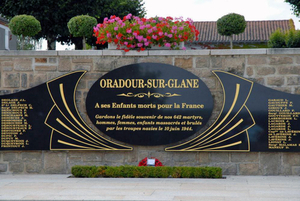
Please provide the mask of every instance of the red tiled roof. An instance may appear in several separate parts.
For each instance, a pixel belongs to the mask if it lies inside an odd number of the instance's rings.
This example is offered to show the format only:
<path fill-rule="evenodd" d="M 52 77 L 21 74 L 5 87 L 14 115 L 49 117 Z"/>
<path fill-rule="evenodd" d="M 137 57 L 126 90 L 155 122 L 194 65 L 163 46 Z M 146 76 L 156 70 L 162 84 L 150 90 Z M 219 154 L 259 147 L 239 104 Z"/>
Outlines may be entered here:
<path fill-rule="evenodd" d="M 291 26 L 294 26 L 294 22 L 291 20 L 292 24 L 290 24 L 290 20 L 274 20 L 270 21 L 247 21 L 247 26 L 245 30 L 242 34 L 237 35 L 233 35 L 233 42 L 265 42 L 269 40 L 269 38 L 270 34 L 278 29 L 280 29 L 284 31 L 286 31 L 292 28 Z M 218 34 L 217 29 L 217 25 L 216 21 L 206 21 L 201 22 L 194 22 L 195 27 L 199 30 L 200 34 L 199 35 L 199 42 L 228 42 L 229 38 L 225 36 Z"/>

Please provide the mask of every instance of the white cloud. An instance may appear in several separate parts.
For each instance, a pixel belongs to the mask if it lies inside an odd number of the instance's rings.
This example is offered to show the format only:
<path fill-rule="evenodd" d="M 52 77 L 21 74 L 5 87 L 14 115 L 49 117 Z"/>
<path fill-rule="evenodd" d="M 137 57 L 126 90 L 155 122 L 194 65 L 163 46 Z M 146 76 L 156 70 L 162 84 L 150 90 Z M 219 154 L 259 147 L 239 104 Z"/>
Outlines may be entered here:
<path fill-rule="evenodd" d="M 185 18 L 191 18 L 195 21 L 215 21 L 222 16 L 232 12 L 240 14 L 244 16 L 246 20 L 270 20 L 293 19 L 296 26 L 299 30 L 300 28 L 299 18 L 295 17 L 292 13 L 290 5 L 282 0 L 254 0 L 250 1 L 232 0 L 165 0 L 144 0 L 147 13 L 147 17 L 161 16 L 164 17 L 168 16 L 177 17 L 183 16 Z"/>

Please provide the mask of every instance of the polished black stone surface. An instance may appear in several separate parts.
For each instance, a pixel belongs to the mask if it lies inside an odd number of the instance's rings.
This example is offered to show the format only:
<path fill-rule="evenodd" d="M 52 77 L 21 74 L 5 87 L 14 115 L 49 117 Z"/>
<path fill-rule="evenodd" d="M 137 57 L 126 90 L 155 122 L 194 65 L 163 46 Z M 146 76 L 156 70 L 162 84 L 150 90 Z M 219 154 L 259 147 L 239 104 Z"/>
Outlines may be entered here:
<path fill-rule="evenodd" d="M 195 75 L 183 69 L 170 65 L 158 63 L 141 63 L 121 67 L 106 74 L 95 82 L 88 93 L 86 101 L 86 107 L 89 118 L 103 133 L 117 140 L 131 144 L 140 145 L 159 145 L 175 143 L 188 137 L 194 134 L 204 126 L 210 117 L 213 107 L 213 100 L 210 92 L 206 85 Z"/>

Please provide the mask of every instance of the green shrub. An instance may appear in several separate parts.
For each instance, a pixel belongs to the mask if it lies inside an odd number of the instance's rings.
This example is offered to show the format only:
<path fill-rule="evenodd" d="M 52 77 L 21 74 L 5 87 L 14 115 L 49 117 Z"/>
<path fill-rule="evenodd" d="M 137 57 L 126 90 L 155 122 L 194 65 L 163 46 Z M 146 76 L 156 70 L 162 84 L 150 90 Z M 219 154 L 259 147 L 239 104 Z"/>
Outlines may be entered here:
<path fill-rule="evenodd" d="M 285 43 L 286 42 L 285 46 L 288 48 L 296 48 L 300 47 L 300 31 L 298 30 L 290 29 L 292 30 L 289 30 L 286 34 L 286 39 Z"/>
<path fill-rule="evenodd" d="M 166 178 L 170 177 L 177 178 L 222 178 L 222 169 L 218 167 L 172 167 L 162 166 L 158 167 L 144 166 L 119 166 L 115 167 L 109 166 L 98 166 L 100 167 L 92 166 L 73 166 L 72 169 L 72 174 L 76 177 L 111 177 L 116 178 L 120 177 L 125 178 Z"/>
<path fill-rule="evenodd" d="M 244 32 L 247 24 L 245 20 L 244 16 L 235 13 L 231 13 L 226 15 L 225 15 L 217 20 L 217 30 L 220 35 L 225 36 L 229 36 L 230 38 L 230 45 L 231 49 L 233 48 L 232 39 L 233 34 L 239 34 Z"/>
<path fill-rule="evenodd" d="M 285 33 L 278 29 L 270 35 L 270 38 L 268 42 L 268 47 L 273 48 L 296 48 L 300 47 L 300 31 L 298 30 L 291 29 Z"/>
<path fill-rule="evenodd" d="M 67 25 L 70 33 L 75 37 L 83 37 L 83 49 L 86 49 L 86 38 L 88 38 L 92 37 L 93 33 L 93 27 L 97 25 L 97 21 L 96 18 L 86 15 L 79 15 L 81 16 L 76 16 L 70 19 Z"/>
<path fill-rule="evenodd" d="M 268 42 L 268 47 L 273 48 L 285 48 L 286 46 L 286 34 L 285 34 L 279 29 L 277 30 L 271 34 Z"/>
<path fill-rule="evenodd" d="M 23 49 L 24 45 L 24 38 L 27 37 L 31 37 L 35 35 L 40 31 L 41 31 L 41 25 L 39 21 L 34 17 L 30 15 L 17 15 L 11 19 L 9 23 L 9 27 L 12 33 L 13 34 L 21 37 L 21 49 Z"/>
<path fill-rule="evenodd" d="M 95 166 L 74 166 L 73 168 L 72 166 L 72 171 L 71 171 L 74 176 L 77 177 L 88 177 L 93 178 L 99 176 L 99 172 L 97 171 L 97 167 Z"/>

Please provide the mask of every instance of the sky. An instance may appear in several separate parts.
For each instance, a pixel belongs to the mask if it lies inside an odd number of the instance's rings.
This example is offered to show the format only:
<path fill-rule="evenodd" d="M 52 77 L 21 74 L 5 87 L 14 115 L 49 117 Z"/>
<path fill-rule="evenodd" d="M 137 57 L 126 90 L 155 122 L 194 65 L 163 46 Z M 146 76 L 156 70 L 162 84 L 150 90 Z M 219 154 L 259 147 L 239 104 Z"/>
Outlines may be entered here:
<path fill-rule="evenodd" d="M 156 16 L 167 17 L 167 16 L 176 17 L 190 18 L 194 21 L 216 21 L 223 16 L 230 13 L 236 13 L 244 16 L 246 21 L 265 20 L 274 20 L 293 19 L 297 29 L 300 29 L 300 24 L 299 22 L 300 18 L 297 18 L 292 12 L 290 4 L 284 2 L 284 0 L 216 0 L 144 0 L 147 13 L 147 17 L 152 17 Z"/>
<path fill-rule="evenodd" d="M 284 2 L 284 0 L 214 0 L 144 0 L 145 6 L 144 4 L 147 13 L 146 18 L 158 16 L 165 17 L 169 16 L 174 17 L 182 17 L 185 19 L 190 18 L 194 21 L 216 21 L 223 16 L 230 13 L 236 13 L 244 16 L 246 21 L 265 20 L 280 20 L 293 19 L 296 29 L 300 29 L 300 18 L 297 18 L 293 13 L 291 9 L 292 8 L 290 4 Z M 57 44 L 57 49 L 63 50 L 67 48 L 68 49 L 73 49 L 75 46 L 62 46 L 59 44 Z"/>

